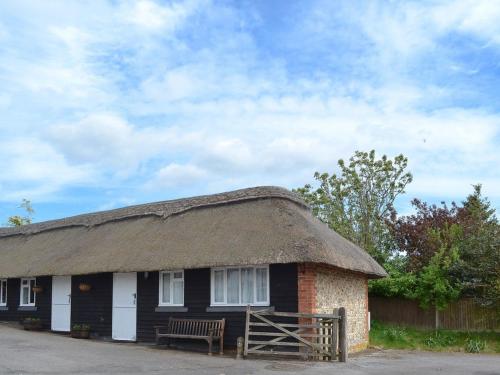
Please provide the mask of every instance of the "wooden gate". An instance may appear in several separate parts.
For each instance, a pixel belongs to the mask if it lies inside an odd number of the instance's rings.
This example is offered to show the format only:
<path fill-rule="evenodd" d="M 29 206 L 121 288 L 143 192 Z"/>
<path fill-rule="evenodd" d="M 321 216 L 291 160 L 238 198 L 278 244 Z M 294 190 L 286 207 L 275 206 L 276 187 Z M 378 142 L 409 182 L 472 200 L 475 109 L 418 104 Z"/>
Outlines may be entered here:
<path fill-rule="evenodd" d="M 244 353 L 245 357 L 250 354 L 261 355 L 294 356 L 319 360 L 333 360 L 338 359 L 344 363 L 347 359 L 347 336 L 346 332 L 347 322 L 345 308 L 335 309 L 332 314 L 314 314 L 283 312 L 277 312 L 267 309 L 253 311 L 247 306 Z"/>

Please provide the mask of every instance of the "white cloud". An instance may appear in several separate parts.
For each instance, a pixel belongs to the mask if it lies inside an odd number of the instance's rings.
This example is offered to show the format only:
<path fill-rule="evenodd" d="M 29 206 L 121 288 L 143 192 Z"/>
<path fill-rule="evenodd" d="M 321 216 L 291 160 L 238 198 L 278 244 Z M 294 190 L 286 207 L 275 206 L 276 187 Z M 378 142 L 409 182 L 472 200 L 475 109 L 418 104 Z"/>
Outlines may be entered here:
<path fill-rule="evenodd" d="M 77 186 L 81 184 L 89 184 L 95 177 L 90 169 L 85 166 L 70 166 L 61 154 L 57 153 L 54 149 L 36 139 L 28 138 L 19 138 L 0 143 L 0 185 L 0 201 L 16 201 L 28 197 L 39 200 L 49 199 L 61 189 L 69 185 Z"/>
<path fill-rule="evenodd" d="M 187 164 L 183 165 L 175 163 L 171 163 L 157 171 L 152 179 L 145 184 L 144 187 L 149 190 L 159 190 L 167 188 L 189 188 L 191 185 L 200 183 L 208 177 L 208 173 L 204 170 L 195 165 Z"/>
<path fill-rule="evenodd" d="M 161 5 L 155 1 L 145 0 L 127 2 L 122 5 L 122 13 L 125 20 L 130 23 L 143 29 L 154 31 L 163 30 L 172 31 L 181 25 L 185 20 L 199 5 L 196 1 L 182 2 L 174 2 L 168 5 Z"/>
<path fill-rule="evenodd" d="M 183 146 L 196 141 L 200 136 L 195 133 L 184 133 L 175 128 L 163 127 L 136 127 L 115 114 L 107 113 L 91 114 L 79 121 L 63 124 L 56 124 L 49 127 L 46 133 L 46 138 L 71 162 L 77 165 L 92 165 L 95 169 L 124 179 L 137 171 L 141 164 L 161 155 L 165 157 L 178 150 Z"/>
<path fill-rule="evenodd" d="M 0 33 L 8 43 L 0 45 L 0 79 L 3 91 L 0 95 L 0 105 L 16 122 L 0 120 L 5 148 L 0 151 L 10 177 L 0 177 L 4 197 L 17 195 L 25 186 L 48 196 L 75 186 L 127 187 L 126 196 L 167 189 L 182 195 L 191 186 L 213 191 L 259 184 L 279 184 L 293 187 L 311 181 L 313 171 L 333 171 L 338 158 L 347 158 L 357 149 L 408 155 L 416 180 L 412 193 L 431 194 L 433 181 L 440 181 L 435 194 L 448 195 L 463 193 L 465 188 L 453 189 L 453 181 L 463 186 L 481 180 L 493 185 L 498 178 L 500 115 L 493 109 L 453 102 L 458 95 L 454 87 L 418 75 L 421 59 L 438 56 L 436 62 L 445 62 L 459 70 L 468 68 L 439 50 L 441 38 L 448 33 L 466 33 L 490 43 L 500 34 L 496 20 L 498 9 L 489 3 L 466 1 L 423 6 L 418 3 L 375 3 L 353 10 L 351 5 L 318 7 L 290 30 L 289 44 L 299 49 L 287 51 L 276 33 L 266 39 L 275 49 L 269 51 L 252 28 L 255 21 L 239 9 L 203 1 L 161 3 L 145 1 L 65 3 L 62 10 L 50 5 L 47 9 L 36 4 L 23 10 L 33 22 Z M 23 155 L 17 140 L 25 133 L 33 137 L 24 147 L 32 147 L 32 156 Z M 360 50 L 345 63 L 342 54 L 351 46 Z M 108 207 L 129 202 L 118 197 L 109 200 Z M 335 44 L 340 34 L 350 43 Z M 36 113 L 39 123 L 26 116 Z"/>
<path fill-rule="evenodd" d="M 464 33 L 470 33 L 488 42 L 500 43 L 500 24 L 498 20 L 500 19 L 500 4 L 498 1 L 484 0 L 461 0 L 459 1 L 451 1 L 447 3 L 436 6 L 431 12 L 431 18 L 440 33 L 446 32 L 453 30 Z"/>

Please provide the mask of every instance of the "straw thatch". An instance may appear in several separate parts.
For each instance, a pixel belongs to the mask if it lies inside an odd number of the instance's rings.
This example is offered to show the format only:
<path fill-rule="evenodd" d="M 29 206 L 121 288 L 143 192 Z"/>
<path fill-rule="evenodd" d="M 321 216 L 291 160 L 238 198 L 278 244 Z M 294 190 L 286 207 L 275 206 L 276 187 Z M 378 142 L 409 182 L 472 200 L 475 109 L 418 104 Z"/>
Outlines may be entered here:
<path fill-rule="evenodd" d="M 385 272 L 366 252 L 331 230 L 312 215 L 305 203 L 296 195 L 285 189 L 274 187 L 257 187 L 219 194 L 142 205 L 84 215 L 13 228 L 0 228 L 0 277 L 15 277 L 53 275 L 72 275 L 105 272 L 124 272 L 196 268 L 229 265 L 267 264 L 301 262 L 321 263 L 366 274 L 370 277 L 386 276 Z"/>

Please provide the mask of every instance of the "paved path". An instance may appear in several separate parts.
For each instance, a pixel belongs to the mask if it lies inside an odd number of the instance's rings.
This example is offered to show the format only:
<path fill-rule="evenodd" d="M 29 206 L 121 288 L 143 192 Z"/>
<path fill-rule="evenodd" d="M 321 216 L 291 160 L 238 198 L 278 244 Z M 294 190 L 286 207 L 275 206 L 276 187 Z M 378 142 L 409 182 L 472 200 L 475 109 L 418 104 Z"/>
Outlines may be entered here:
<path fill-rule="evenodd" d="M 0 324 L 0 375 L 27 374 L 72 374 L 89 375 L 106 374 L 183 375 L 188 374 L 205 375 L 261 375 L 300 374 L 309 375 L 400 374 L 474 374 L 481 375 L 500 374 L 500 356 L 492 355 L 449 354 L 421 352 L 378 351 L 352 357 L 347 364 L 335 363 L 320 363 L 292 361 L 240 360 L 215 356 L 211 357 L 202 354 L 158 349 L 132 344 L 122 344 L 73 339 L 48 333 L 28 332 Z"/>

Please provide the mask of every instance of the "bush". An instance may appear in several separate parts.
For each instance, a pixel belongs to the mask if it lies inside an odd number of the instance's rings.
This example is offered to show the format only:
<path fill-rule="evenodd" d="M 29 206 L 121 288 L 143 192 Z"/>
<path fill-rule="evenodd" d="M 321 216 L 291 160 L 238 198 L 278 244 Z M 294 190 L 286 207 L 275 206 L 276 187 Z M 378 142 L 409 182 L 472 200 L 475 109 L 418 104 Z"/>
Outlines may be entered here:
<path fill-rule="evenodd" d="M 465 351 L 469 353 L 479 353 L 485 349 L 486 344 L 484 340 L 481 340 L 477 338 L 469 338 L 466 340 Z"/>
<path fill-rule="evenodd" d="M 403 328 L 393 327 L 392 327 L 385 329 L 383 332 L 383 336 L 388 340 L 392 342 L 401 341 L 405 341 L 407 337 L 406 330 Z"/>
<path fill-rule="evenodd" d="M 39 322 L 42 320 L 39 318 L 27 317 L 29 318 L 25 318 L 24 321 L 27 322 L 36 323 L 34 322 Z"/>
<path fill-rule="evenodd" d="M 82 330 L 85 331 L 90 330 L 90 325 L 86 324 L 75 324 L 72 326 L 72 330 L 74 331 L 78 331 Z"/>
<path fill-rule="evenodd" d="M 446 333 L 439 331 L 438 330 L 435 334 L 431 335 L 424 340 L 424 344 L 428 347 L 431 348 L 446 347 L 455 346 L 457 343 L 457 337 L 451 333 Z"/>

